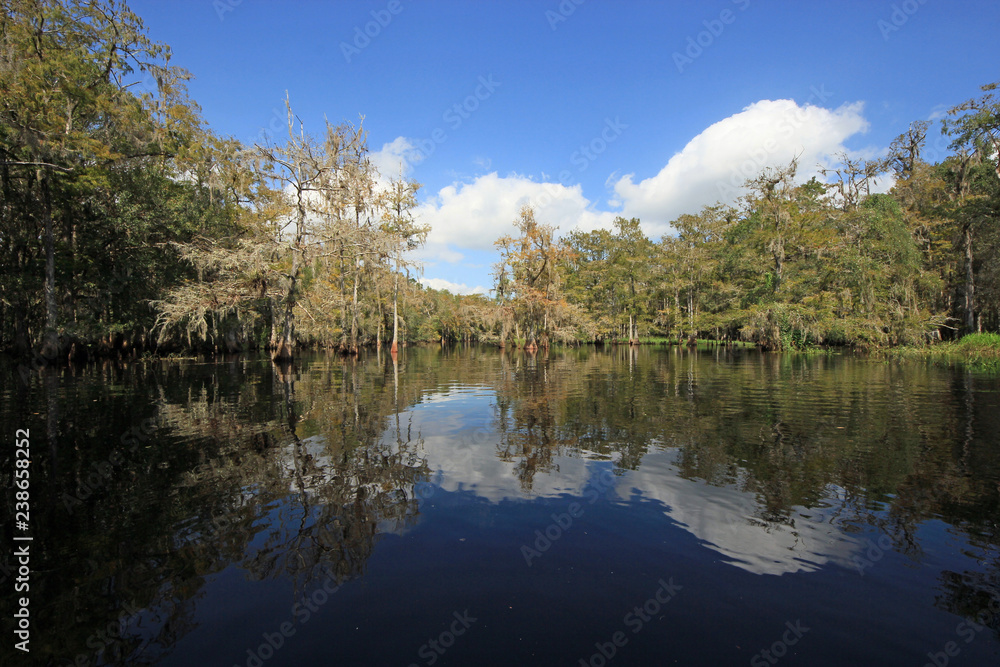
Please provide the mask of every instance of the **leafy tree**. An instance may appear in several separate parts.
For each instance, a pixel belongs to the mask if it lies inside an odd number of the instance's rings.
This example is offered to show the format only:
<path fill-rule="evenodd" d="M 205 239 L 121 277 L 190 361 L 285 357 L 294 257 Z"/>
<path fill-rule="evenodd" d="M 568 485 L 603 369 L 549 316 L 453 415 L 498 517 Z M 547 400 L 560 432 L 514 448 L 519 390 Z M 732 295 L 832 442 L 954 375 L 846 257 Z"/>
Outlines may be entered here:
<path fill-rule="evenodd" d="M 581 306 L 595 322 L 596 337 L 603 339 L 614 336 L 618 328 L 617 316 L 614 310 L 615 298 L 615 283 L 610 277 L 614 253 L 614 241 L 611 231 L 604 229 L 597 229 L 590 232 L 572 231 L 563 242 L 566 249 L 561 270 L 565 278 L 565 293 L 568 300 Z"/>
<path fill-rule="evenodd" d="M 412 210 L 416 207 L 416 193 L 421 185 L 413 181 L 400 178 L 391 182 L 388 189 L 382 194 L 381 206 L 383 210 L 382 231 L 387 234 L 392 247 L 393 273 L 393 333 L 391 351 L 395 353 L 398 349 L 399 333 L 398 300 L 400 271 L 406 266 L 402 259 L 402 252 L 414 250 L 423 244 L 430 230 L 429 226 L 415 223 Z"/>
<path fill-rule="evenodd" d="M 725 231 L 731 223 L 733 212 L 719 206 L 705 207 L 698 215 L 683 214 L 673 224 L 677 234 L 675 238 L 666 240 L 665 251 L 674 263 L 672 274 L 674 295 L 677 306 L 678 328 L 678 340 L 682 339 L 685 329 L 690 337 L 696 336 L 698 331 L 712 329 L 717 332 L 721 323 L 717 318 L 703 318 L 704 310 L 715 311 L 721 299 L 713 299 L 706 293 L 718 289 L 717 272 L 719 268 L 720 250 Z M 681 318 L 681 303 L 687 310 L 687 318 Z M 682 319 L 686 321 L 686 326 L 681 324 Z"/>
<path fill-rule="evenodd" d="M 954 138 L 951 147 L 957 154 L 948 161 L 951 173 L 951 196 L 959 205 L 952 218 L 956 226 L 957 242 L 963 252 L 964 280 L 963 298 L 964 326 L 966 331 L 982 331 L 982 322 L 977 316 L 978 306 L 976 300 L 976 258 L 975 247 L 977 235 L 985 235 L 995 247 L 998 232 L 997 221 L 1000 205 L 998 198 L 1000 183 L 1000 100 L 996 96 L 997 82 L 981 87 L 987 95 L 969 100 L 949 110 L 949 118 L 944 121 L 942 131 Z M 986 279 L 993 285 L 997 284 L 997 277 L 994 272 Z M 994 301 L 991 309 L 996 319 L 997 306 Z M 994 261 L 987 266 L 996 267 Z"/>
<path fill-rule="evenodd" d="M 527 348 L 548 347 L 551 333 L 567 307 L 562 294 L 561 278 L 558 268 L 566 253 L 566 249 L 553 241 L 554 228 L 535 221 L 533 208 L 524 206 L 514 224 L 520 232 L 520 237 L 503 236 L 495 243 L 500 253 L 500 261 L 496 266 L 496 292 L 501 304 L 511 304 L 510 314 L 514 319 L 516 336 L 524 328 Z"/>
<path fill-rule="evenodd" d="M 93 334 L 97 322 L 109 333 L 143 327 L 149 314 L 120 301 L 102 310 L 98 300 L 115 290 L 105 283 L 133 286 L 131 277 L 152 274 L 171 258 L 149 248 L 162 235 L 144 204 L 158 206 L 177 197 L 191 208 L 183 212 L 177 206 L 167 215 L 183 234 L 203 223 L 206 204 L 191 186 L 177 186 L 175 162 L 192 143 L 204 139 L 197 107 L 185 97 L 183 71 L 169 66 L 169 48 L 149 40 L 140 19 L 122 2 L 69 0 L 14 0 L 5 3 L 0 26 L 0 178 L 3 196 L 1 240 L 4 245 L 0 299 L 12 325 L 3 329 L 4 343 L 22 352 L 38 342 L 45 357 L 54 358 L 74 339 Z M 140 73 L 156 81 L 156 92 L 136 95 L 130 89 Z M 119 251 L 103 256 L 108 246 Z"/>

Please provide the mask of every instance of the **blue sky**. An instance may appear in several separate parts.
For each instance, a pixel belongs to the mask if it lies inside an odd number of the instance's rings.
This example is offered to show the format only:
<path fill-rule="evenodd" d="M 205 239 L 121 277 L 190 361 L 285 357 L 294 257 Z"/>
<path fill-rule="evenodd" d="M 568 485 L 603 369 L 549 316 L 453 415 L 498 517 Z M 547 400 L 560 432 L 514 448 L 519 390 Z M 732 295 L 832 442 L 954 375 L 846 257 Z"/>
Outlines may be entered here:
<path fill-rule="evenodd" d="M 616 2 L 593 0 L 407 1 L 130 0 L 129 4 L 144 20 L 153 39 L 171 45 L 174 63 L 191 71 L 190 91 L 214 131 L 248 141 L 283 122 L 285 91 L 308 129 L 321 133 L 325 116 L 335 123 L 364 117 L 374 161 L 389 176 L 401 169 L 422 184 L 418 216 L 434 230 L 421 253 L 426 284 L 461 291 L 489 288 L 494 239 L 510 230 L 521 204 L 533 204 L 539 221 L 558 226 L 559 233 L 608 225 L 616 215 L 637 216 L 653 239 L 667 232 L 677 215 L 738 196 L 741 179 L 799 154 L 803 179 L 841 152 L 863 157 L 879 155 L 912 120 L 938 118 L 944 110 L 980 93 L 978 86 L 1000 80 L 1000 4 L 992 0 L 829 1 L 714 0 L 710 2 Z M 928 158 L 947 150 L 934 129 Z"/>

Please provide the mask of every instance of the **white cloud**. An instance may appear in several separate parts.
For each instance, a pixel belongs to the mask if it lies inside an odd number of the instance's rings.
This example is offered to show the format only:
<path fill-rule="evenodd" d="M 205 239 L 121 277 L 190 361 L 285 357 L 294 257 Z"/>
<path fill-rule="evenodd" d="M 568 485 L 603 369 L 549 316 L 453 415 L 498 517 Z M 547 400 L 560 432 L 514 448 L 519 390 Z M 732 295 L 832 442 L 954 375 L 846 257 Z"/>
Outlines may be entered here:
<path fill-rule="evenodd" d="M 456 263 L 464 259 L 463 250 L 493 250 L 496 239 L 515 232 L 513 222 L 523 204 L 533 205 L 538 221 L 557 227 L 560 236 L 574 229 L 585 231 L 609 227 L 616 216 L 639 217 L 652 239 L 670 231 L 669 223 L 684 213 L 696 213 L 705 205 L 736 202 L 745 180 L 757 175 L 763 168 L 783 166 L 798 155 L 800 182 L 819 175 L 820 165 L 831 165 L 839 152 L 854 157 L 871 157 L 882 152 L 871 148 L 860 151 L 847 150 L 845 140 L 867 131 L 870 123 L 863 117 L 864 103 L 858 102 L 831 109 L 785 100 L 762 100 L 706 128 L 670 159 L 656 175 L 637 181 L 634 174 L 610 175 L 605 185 L 615 193 L 609 210 L 600 210 L 583 194 L 581 186 L 541 181 L 517 174 L 501 176 L 494 172 L 444 187 L 417 207 L 415 217 L 432 228 L 425 246 L 414 255 L 431 266 L 436 262 Z M 381 149 L 376 164 L 385 163 L 411 165 L 406 160 L 413 143 L 401 136 Z M 879 191 L 892 183 L 879 182 Z"/>
<path fill-rule="evenodd" d="M 379 172 L 380 180 L 385 181 L 399 177 L 401 172 L 404 177 L 408 175 L 413 166 L 408 158 L 414 149 L 412 142 L 407 138 L 400 136 L 391 142 L 383 144 L 380 150 L 369 153 L 369 159 Z"/>
<path fill-rule="evenodd" d="M 648 231 L 658 234 L 668 231 L 670 222 L 683 213 L 696 213 L 704 206 L 720 201 L 731 204 L 741 193 L 741 185 L 748 178 L 757 175 L 763 168 L 786 165 L 795 156 L 799 157 L 799 179 L 805 180 L 818 173 L 818 164 L 827 165 L 836 153 L 854 154 L 843 145 L 849 137 L 868 131 L 869 124 L 862 115 L 863 103 L 846 104 L 834 110 L 808 105 L 800 106 L 791 100 L 762 100 L 747 107 L 740 112 L 715 123 L 696 136 L 655 175 L 635 183 L 633 174 L 625 175 L 613 185 L 625 217 L 640 217 Z"/>
<path fill-rule="evenodd" d="M 933 107 L 926 120 L 934 121 L 943 119 L 948 116 L 948 111 L 953 107 L 943 104 L 938 104 Z"/>
<path fill-rule="evenodd" d="M 454 264 L 461 262 L 465 258 L 464 254 L 448 246 L 447 244 L 434 241 L 427 241 L 424 245 L 412 252 L 411 257 L 420 262 L 424 267 L 433 266 L 439 262 Z"/>
<path fill-rule="evenodd" d="M 790 508 L 794 529 L 775 521 L 762 520 L 761 516 L 765 509 L 753 494 L 730 486 L 716 486 L 682 477 L 676 468 L 677 450 L 653 450 L 644 456 L 638 469 L 628 471 L 618 479 L 617 494 L 624 498 L 639 493 L 644 497 L 660 501 L 667 515 L 681 527 L 697 537 L 702 545 L 721 553 L 723 562 L 755 574 L 779 576 L 788 573 L 815 571 L 831 563 L 848 568 L 852 563 L 852 558 L 863 546 L 856 537 L 840 529 L 830 510 L 797 506 Z"/>
<path fill-rule="evenodd" d="M 418 281 L 426 287 L 437 290 L 446 290 L 454 294 L 486 294 L 488 289 L 480 285 L 471 287 L 464 283 L 456 283 L 446 280 L 438 278 L 420 278 Z"/>
<path fill-rule="evenodd" d="M 503 177 L 494 172 L 478 177 L 469 183 L 455 183 L 446 187 L 419 206 L 415 212 L 417 220 L 431 226 L 425 257 L 430 258 L 452 246 L 482 250 L 492 250 L 497 239 L 505 234 L 514 233 L 514 222 L 523 204 L 533 205 L 537 221 L 558 227 L 560 235 L 574 229 L 589 230 L 604 226 L 609 226 L 615 213 L 596 211 L 584 196 L 580 185 L 569 187 L 555 183 L 543 183 L 516 174 Z"/>

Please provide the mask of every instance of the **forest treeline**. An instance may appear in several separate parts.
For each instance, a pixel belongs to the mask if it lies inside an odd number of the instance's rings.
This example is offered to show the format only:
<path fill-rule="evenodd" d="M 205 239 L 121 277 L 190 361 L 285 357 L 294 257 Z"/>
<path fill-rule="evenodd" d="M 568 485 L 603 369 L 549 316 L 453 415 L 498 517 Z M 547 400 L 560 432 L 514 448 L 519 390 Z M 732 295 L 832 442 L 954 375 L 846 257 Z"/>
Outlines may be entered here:
<path fill-rule="evenodd" d="M 779 169 L 765 169 L 746 183 L 746 194 L 733 206 L 711 206 L 673 221 L 675 233 L 656 240 L 646 238 L 637 219 L 617 219 L 612 230 L 574 231 L 561 238 L 526 206 L 515 221 L 516 234 L 501 238 L 492 296 L 458 296 L 422 287 L 412 255 L 430 231 L 414 217 L 419 183 L 377 171 L 370 161 L 364 123 L 327 124 L 318 136 L 309 133 L 287 103 L 287 129 L 249 144 L 213 133 L 186 92 L 187 72 L 170 64 L 170 47 L 150 40 L 140 18 L 118 0 L 6 0 L 0 22 L 0 347 L 13 353 L 51 359 L 139 351 L 267 349 L 278 359 L 301 347 L 323 347 L 354 353 L 362 346 L 464 340 L 530 347 L 564 342 L 707 338 L 750 341 L 775 350 L 830 343 L 868 348 L 922 343 L 1000 327 L 1000 102 L 991 83 L 980 95 L 950 110 L 939 128 L 926 121 L 913 122 L 881 159 L 855 160 L 845 155 L 819 179 L 799 183 L 796 160 Z M 952 153 L 933 164 L 924 159 L 927 137 L 941 129 Z M 888 194 L 878 194 L 878 183 L 895 182 Z"/>

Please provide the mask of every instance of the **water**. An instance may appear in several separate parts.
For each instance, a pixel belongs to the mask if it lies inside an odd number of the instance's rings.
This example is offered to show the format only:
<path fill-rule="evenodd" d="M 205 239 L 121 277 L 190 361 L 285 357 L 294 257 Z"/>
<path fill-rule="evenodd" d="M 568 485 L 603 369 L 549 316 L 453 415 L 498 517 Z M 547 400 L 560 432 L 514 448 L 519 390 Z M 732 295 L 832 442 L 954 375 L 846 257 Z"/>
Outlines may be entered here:
<path fill-rule="evenodd" d="M 533 356 L 484 348 L 447 349 L 406 349 L 398 364 L 374 352 L 357 361 L 315 354 L 284 370 L 261 358 L 111 363 L 24 376 L 4 365 L 0 415 L 9 441 L 18 427 L 31 429 L 32 653 L 15 655 L 8 630 L 3 664 L 282 666 L 286 665 L 996 665 L 1000 656 L 1000 379 L 965 371 L 835 356 L 803 357 L 658 348 L 574 349 Z M 13 545 L 13 516 L 3 513 L 4 544 Z M 2 470 L 8 489 L 14 447 L 7 447 Z"/>

